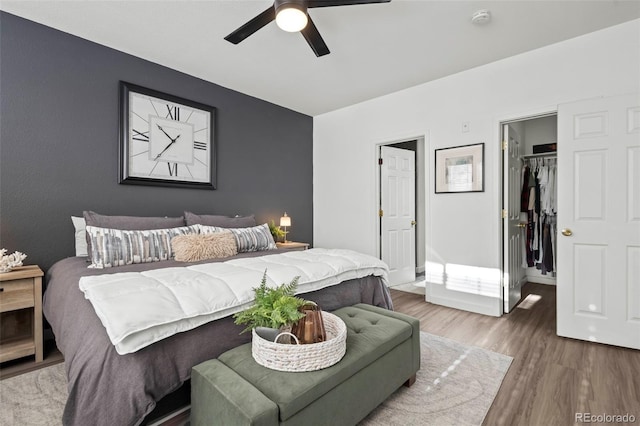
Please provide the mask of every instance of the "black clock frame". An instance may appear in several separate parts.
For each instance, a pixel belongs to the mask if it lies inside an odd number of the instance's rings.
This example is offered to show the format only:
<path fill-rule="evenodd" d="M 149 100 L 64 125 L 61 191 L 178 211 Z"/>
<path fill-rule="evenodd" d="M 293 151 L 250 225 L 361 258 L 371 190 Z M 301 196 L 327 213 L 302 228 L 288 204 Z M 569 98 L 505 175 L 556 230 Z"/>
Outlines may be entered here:
<path fill-rule="evenodd" d="M 215 190 L 217 186 L 216 171 L 216 153 L 215 122 L 216 108 L 211 106 L 133 84 L 121 81 L 119 85 L 120 127 L 119 137 L 120 141 L 119 148 L 119 184 L 158 186 Z M 130 138 L 129 127 L 129 92 L 138 93 L 199 109 L 208 112 L 210 116 L 209 139 L 210 143 L 209 182 L 200 182 L 180 181 L 157 178 L 147 178 L 128 175 Z"/>

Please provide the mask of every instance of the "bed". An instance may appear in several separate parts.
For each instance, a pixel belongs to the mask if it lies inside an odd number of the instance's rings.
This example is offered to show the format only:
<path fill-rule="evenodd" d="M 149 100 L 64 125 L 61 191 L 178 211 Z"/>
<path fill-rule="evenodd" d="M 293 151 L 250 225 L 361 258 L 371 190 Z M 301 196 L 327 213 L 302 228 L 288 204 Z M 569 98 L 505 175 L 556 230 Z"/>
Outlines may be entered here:
<path fill-rule="evenodd" d="M 69 394 L 63 416 L 64 425 L 132 425 L 145 424 L 159 401 L 178 390 L 189 379 L 192 367 L 250 340 L 250 333 L 239 334 L 243 327 L 234 324 L 231 315 L 201 325 L 196 328 L 167 337 L 132 353 L 118 354 L 92 304 L 79 288 L 80 278 L 109 274 L 150 271 L 179 266 L 199 265 L 230 260 L 219 259 L 188 263 L 169 260 L 99 269 L 89 268 L 85 257 L 71 257 L 57 262 L 47 271 L 43 310 L 55 337 L 57 346 L 64 355 Z M 363 303 L 392 309 L 392 303 L 384 276 L 367 275 L 303 294 L 304 298 L 315 301 L 325 310 L 331 311 L 344 306 Z M 281 249 L 236 254 L 232 259 L 241 259 L 280 254 Z"/>

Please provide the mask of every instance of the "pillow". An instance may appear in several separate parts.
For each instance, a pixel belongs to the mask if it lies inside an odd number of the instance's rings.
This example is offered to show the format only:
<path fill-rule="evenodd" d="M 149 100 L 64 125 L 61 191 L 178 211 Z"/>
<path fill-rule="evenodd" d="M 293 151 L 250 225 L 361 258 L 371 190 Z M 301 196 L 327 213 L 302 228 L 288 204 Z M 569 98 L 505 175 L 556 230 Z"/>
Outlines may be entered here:
<path fill-rule="evenodd" d="M 88 252 L 86 232 L 85 228 L 86 224 L 84 217 L 79 217 L 71 216 L 72 222 L 74 226 L 75 230 L 75 255 L 80 257 L 84 257 L 88 256 Z"/>
<path fill-rule="evenodd" d="M 185 210 L 184 214 L 185 222 L 188 226 L 197 224 L 209 226 L 213 226 L 225 228 L 243 228 L 256 226 L 256 222 L 254 216 L 242 216 L 230 217 L 219 215 L 197 215 Z"/>
<path fill-rule="evenodd" d="M 267 224 L 264 224 L 252 227 L 238 228 L 224 228 L 212 226 L 208 226 L 200 225 L 200 233 L 205 234 L 218 233 L 227 230 L 234 234 L 236 241 L 238 253 L 259 251 L 276 249 L 277 247 Z"/>
<path fill-rule="evenodd" d="M 149 217 L 127 216 L 113 216 L 103 215 L 90 211 L 84 211 L 83 214 L 87 226 L 91 226 L 105 228 L 123 230 L 140 230 L 165 229 L 185 226 L 184 217 Z M 87 234 L 87 240 L 89 260 L 92 260 L 92 253 L 91 242 Z"/>
<path fill-rule="evenodd" d="M 236 255 L 238 253 L 235 238 L 230 231 L 207 234 L 194 234 L 178 235 L 171 240 L 171 244 L 174 255 L 176 261 L 193 262 L 207 259 L 224 258 Z"/>
<path fill-rule="evenodd" d="M 171 239 L 179 235 L 194 233 L 198 233 L 198 226 L 192 227 L 186 226 L 166 229 L 144 230 L 123 230 L 97 227 L 86 225 L 86 232 L 91 242 L 91 262 L 90 268 L 103 268 L 126 265 L 136 263 L 145 263 L 171 259 L 173 255 L 171 244 Z"/>
<path fill-rule="evenodd" d="M 103 215 L 90 211 L 84 211 L 83 215 L 87 225 L 97 227 L 125 230 L 139 230 L 162 229 L 172 228 L 186 226 L 184 217 L 153 217 L 131 216 L 113 216 Z"/>

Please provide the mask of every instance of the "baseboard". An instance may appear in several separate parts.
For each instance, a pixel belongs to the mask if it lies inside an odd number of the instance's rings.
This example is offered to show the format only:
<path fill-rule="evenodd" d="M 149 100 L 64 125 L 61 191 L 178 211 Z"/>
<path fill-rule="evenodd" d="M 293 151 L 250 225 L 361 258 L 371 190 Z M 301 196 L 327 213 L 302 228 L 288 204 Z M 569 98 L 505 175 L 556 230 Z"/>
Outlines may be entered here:
<path fill-rule="evenodd" d="M 525 273 L 525 278 L 527 282 L 537 283 L 551 285 L 556 285 L 556 277 L 549 274 L 545 274 L 543 275 L 539 269 L 535 267 L 527 267 Z"/>
<path fill-rule="evenodd" d="M 432 286 L 437 285 L 432 283 L 426 282 L 425 295 L 425 299 L 427 302 L 452 308 L 490 316 L 501 316 L 495 313 L 500 310 L 501 299 L 494 299 L 487 296 L 479 296 L 479 298 L 484 298 L 489 303 L 485 304 L 480 304 L 476 303 L 472 300 L 462 300 L 458 298 L 451 297 L 451 298 L 441 294 L 437 296 L 433 294 Z"/>
<path fill-rule="evenodd" d="M 526 276 L 526 282 L 536 283 L 550 285 L 556 285 L 556 278 L 554 277 Z"/>

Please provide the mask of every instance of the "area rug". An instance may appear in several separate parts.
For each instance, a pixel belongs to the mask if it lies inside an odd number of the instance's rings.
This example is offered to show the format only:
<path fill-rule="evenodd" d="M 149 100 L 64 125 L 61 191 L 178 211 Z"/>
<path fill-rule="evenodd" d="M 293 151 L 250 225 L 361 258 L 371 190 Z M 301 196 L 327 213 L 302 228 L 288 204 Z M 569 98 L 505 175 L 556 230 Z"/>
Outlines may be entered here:
<path fill-rule="evenodd" d="M 499 389 L 505 375 L 512 361 L 512 357 L 496 353 L 477 347 L 469 346 L 453 340 L 421 332 L 421 368 L 417 374 L 416 382 L 411 388 L 402 387 L 361 422 L 359 426 L 407 426 L 411 425 L 430 426 L 450 426 L 481 425 Z"/>
<path fill-rule="evenodd" d="M 360 426 L 391 426 L 428 425 L 446 426 L 481 425 L 495 397 L 512 360 L 510 357 L 467 345 L 445 338 L 421 332 L 421 369 L 413 386 L 409 388 L 402 387 L 361 422 Z M 0 381 L 0 425 L 44 425 L 59 426 L 67 395 L 64 365 L 59 364 Z"/>
<path fill-rule="evenodd" d="M 17 426 L 28 425 L 57 426 L 61 425 L 62 414 L 68 393 L 66 375 L 63 363 L 58 364 L 6 379 L 0 380 L 0 425 L 13 425 Z"/>

